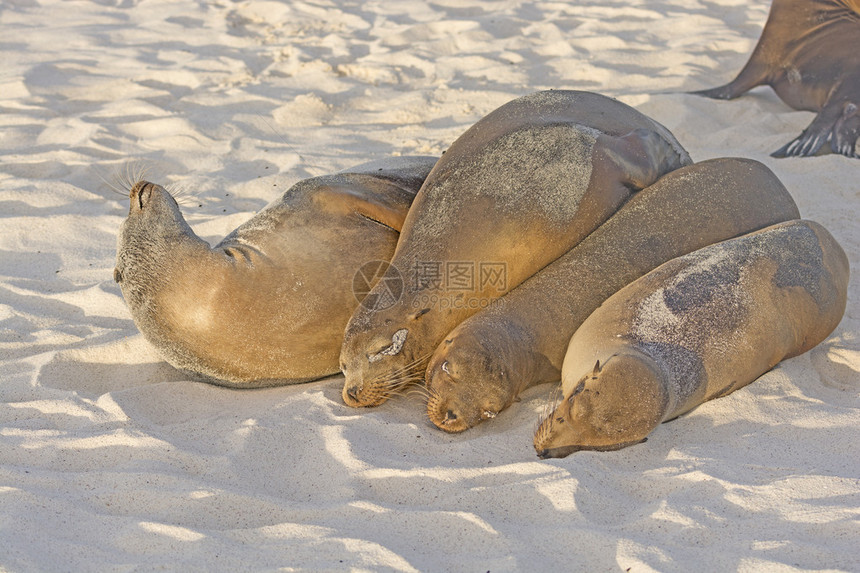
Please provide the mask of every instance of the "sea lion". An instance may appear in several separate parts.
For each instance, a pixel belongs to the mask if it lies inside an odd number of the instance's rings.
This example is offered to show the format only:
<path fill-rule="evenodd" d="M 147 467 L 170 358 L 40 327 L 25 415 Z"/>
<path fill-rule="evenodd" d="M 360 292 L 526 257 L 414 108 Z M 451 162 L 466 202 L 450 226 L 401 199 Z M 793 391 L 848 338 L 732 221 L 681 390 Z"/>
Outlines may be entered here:
<path fill-rule="evenodd" d="M 785 103 L 795 109 L 819 112 L 801 135 L 773 153 L 774 157 L 815 155 L 829 139 L 831 151 L 850 157 L 858 157 L 856 144 L 860 128 L 860 60 L 857 56 L 860 51 L 860 0 L 773 0 L 769 15 L 760 38 L 749 60 L 735 79 L 726 85 L 692 93 L 717 99 L 733 99 L 759 85 L 769 85 Z"/>
<path fill-rule="evenodd" d="M 539 457 L 562 457 L 579 450 L 614 450 L 643 441 L 661 422 L 668 421 L 711 399 L 721 397 L 752 382 L 782 360 L 805 352 L 824 340 L 839 324 L 845 309 L 850 265 L 844 251 L 821 224 L 797 219 L 704 248 L 668 262 L 617 292 L 584 321 L 571 339 L 562 369 L 563 398 L 553 412 L 541 422 L 533 441 Z"/>
<path fill-rule="evenodd" d="M 350 406 L 376 406 L 405 384 L 422 380 L 427 360 L 442 338 L 457 324 L 557 258 L 607 219 L 633 192 L 651 184 L 663 174 L 691 162 L 687 153 L 666 129 L 629 106 L 602 95 L 575 91 L 544 91 L 521 97 L 488 114 L 457 139 L 431 171 L 408 214 L 391 266 L 406 278 L 401 298 L 384 309 L 357 308 L 346 329 L 341 358 L 345 381 L 342 398 Z"/>
<path fill-rule="evenodd" d="M 137 327 L 169 364 L 217 385 L 246 388 L 302 382 L 337 373 L 342 331 L 358 302 L 352 292 L 353 278 L 364 262 L 390 259 L 409 206 L 436 159 L 428 157 L 403 157 L 360 165 L 337 174 L 321 176 L 299 182 L 212 248 L 188 226 L 174 198 L 161 186 L 141 180 L 130 188 L 130 212 L 120 228 L 115 276 Z"/>
<path fill-rule="evenodd" d="M 777 177 L 761 163 L 746 159 L 724 158 L 701 162 L 672 171 L 635 195 L 606 222 L 575 247 L 506 295 L 501 303 L 477 313 L 458 325 L 437 348 L 427 367 L 428 416 L 437 427 L 450 432 L 461 432 L 508 407 L 522 391 L 533 385 L 558 380 L 568 342 L 577 328 L 604 300 L 624 286 L 668 260 L 718 242 L 800 216 L 793 199 Z"/>

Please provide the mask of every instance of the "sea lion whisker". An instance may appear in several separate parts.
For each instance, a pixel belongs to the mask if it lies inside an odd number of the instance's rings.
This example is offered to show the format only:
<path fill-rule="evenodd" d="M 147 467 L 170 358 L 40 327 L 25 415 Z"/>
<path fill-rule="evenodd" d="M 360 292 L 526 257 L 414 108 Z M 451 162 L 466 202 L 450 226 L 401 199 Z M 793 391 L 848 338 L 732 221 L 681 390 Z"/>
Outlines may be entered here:
<path fill-rule="evenodd" d="M 192 203 L 199 202 L 199 198 L 195 195 L 191 193 L 188 186 L 182 183 L 174 182 L 164 186 L 178 204 L 183 205 L 187 205 Z"/>
<path fill-rule="evenodd" d="M 130 192 L 130 189 L 124 189 L 123 187 L 119 187 L 114 183 L 109 180 L 97 169 L 94 170 L 97 175 L 108 188 L 112 192 L 122 196 L 122 197 L 127 198 Z"/>
<path fill-rule="evenodd" d="M 425 355 L 413 360 L 405 365 L 392 371 L 388 376 L 394 377 L 402 373 L 407 372 L 411 370 L 415 370 L 422 367 L 426 367 L 426 365 L 433 353 L 431 352 Z"/>
<path fill-rule="evenodd" d="M 413 361 L 406 365 L 391 372 L 378 376 L 370 382 L 369 387 L 374 388 L 380 387 L 382 392 L 390 392 L 400 387 L 408 384 L 412 382 L 424 382 L 424 371 L 430 356 L 429 354 Z"/>
<path fill-rule="evenodd" d="M 564 399 L 562 385 L 558 384 L 552 392 L 548 394 L 543 406 L 543 410 L 534 429 L 534 443 L 536 448 L 547 439 L 555 424 L 557 423 L 554 414 Z"/>
<path fill-rule="evenodd" d="M 440 402 L 441 398 L 441 393 L 437 390 L 429 387 L 425 387 L 427 391 L 427 408 L 429 412 L 434 407 Z"/>
<path fill-rule="evenodd" d="M 563 393 L 563 388 L 561 384 L 557 384 L 551 393 L 548 394 L 544 402 L 542 410 L 535 428 L 535 432 L 539 431 L 546 421 L 552 419 L 552 415 L 559 406 L 564 398 Z M 551 427 L 552 423 L 551 421 L 549 427 Z M 548 427 L 545 431 L 549 431 Z"/>
<path fill-rule="evenodd" d="M 124 165 L 124 170 L 118 173 L 119 180 L 124 186 L 131 190 L 136 182 L 139 181 L 132 170 L 134 162 L 132 161 L 127 161 Z"/>
<path fill-rule="evenodd" d="M 427 392 L 425 388 L 421 385 L 408 385 L 410 386 L 405 386 L 393 392 L 392 395 L 405 396 L 418 395 L 423 398 L 427 398 Z"/>
<path fill-rule="evenodd" d="M 143 180 L 147 177 L 151 168 L 140 160 L 131 160 L 124 163 L 123 166 L 116 171 L 114 176 L 118 184 L 126 190 L 125 195 L 128 195 L 135 184 Z"/>
<path fill-rule="evenodd" d="M 423 382 L 423 376 L 402 376 L 394 379 L 387 380 L 382 384 L 378 385 L 389 391 L 393 391 L 415 382 Z"/>
<path fill-rule="evenodd" d="M 132 173 L 134 183 L 144 180 L 148 178 L 151 172 L 151 165 L 141 160 L 138 160 L 131 163 L 134 170 Z"/>

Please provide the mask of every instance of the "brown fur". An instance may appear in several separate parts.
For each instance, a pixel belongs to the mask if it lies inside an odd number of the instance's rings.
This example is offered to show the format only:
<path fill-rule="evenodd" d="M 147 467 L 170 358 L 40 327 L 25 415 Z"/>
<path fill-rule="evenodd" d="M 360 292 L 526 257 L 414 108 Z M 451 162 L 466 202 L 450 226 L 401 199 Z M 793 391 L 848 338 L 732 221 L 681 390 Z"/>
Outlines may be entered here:
<path fill-rule="evenodd" d="M 641 441 L 662 422 L 673 419 L 708 400 L 725 395 L 752 382 L 782 360 L 805 352 L 824 340 L 839 323 L 845 310 L 849 273 L 847 256 L 826 229 L 811 221 L 790 221 L 735 239 L 712 245 L 668 262 L 614 294 L 583 323 L 571 339 L 562 369 L 563 398 L 555 411 L 542 421 L 533 442 L 540 457 L 561 457 L 582 449 L 615 449 Z"/>
<path fill-rule="evenodd" d="M 800 217 L 797 208 L 787 190 L 767 167 L 755 161 L 742 159 L 718 159 L 690 165 L 667 174 L 649 187 L 638 193 L 588 238 L 504 297 L 500 304 L 482 311 L 458 325 L 437 348 L 427 368 L 427 384 L 431 395 L 427 410 L 431 422 L 450 433 L 464 430 L 508 407 L 524 389 L 536 384 L 558 380 L 567 344 L 578 326 L 610 295 L 664 262 L 703 247 L 783 221 Z"/>
<path fill-rule="evenodd" d="M 213 247 L 195 235 L 185 221 L 173 197 L 160 186 L 141 180 L 130 188 L 130 211 L 120 230 L 115 275 L 138 328 L 169 363 L 213 383 L 237 387 L 258 387 L 301 382 L 337 373 L 341 333 L 358 303 L 352 291 L 353 276 L 364 262 L 390 259 L 409 207 L 421 183 L 436 160 L 432 158 L 401 158 L 359 166 L 346 172 L 303 180 Z"/>
<path fill-rule="evenodd" d="M 341 356 L 345 382 L 342 398 L 350 406 L 375 406 L 404 385 L 423 379 L 427 359 L 442 339 L 457 324 L 564 253 L 609 217 L 633 192 L 654 182 L 660 175 L 690 162 L 688 155 L 666 129 L 630 107 L 607 97 L 586 92 L 548 91 L 519 98 L 494 111 L 465 132 L 442 157 L 428 177 L 408 215 L 392 263 L 406 279 L 402 298 L 387 309 L 358 308 L 346 330 Z M 464 262 L 472 265 L 477 278 L 464 288 L 434 289 L 416 282 L 416 268 L 425 263 L 445 265 Z M 480 264 L 504 264 L 506 284 L 479 284 Z"/>

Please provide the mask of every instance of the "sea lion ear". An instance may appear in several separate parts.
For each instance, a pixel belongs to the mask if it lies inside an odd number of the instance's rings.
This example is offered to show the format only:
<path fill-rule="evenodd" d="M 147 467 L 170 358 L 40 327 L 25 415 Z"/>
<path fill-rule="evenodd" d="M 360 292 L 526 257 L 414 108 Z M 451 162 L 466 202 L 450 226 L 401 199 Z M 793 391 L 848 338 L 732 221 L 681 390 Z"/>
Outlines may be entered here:
<path fill-rule="evenodd" d="M 597 378 L 597 377 L 601 370 L 601 365 L 599 360 L 598 359 L 593 370 L 592 374 L 592 378 Z"/>

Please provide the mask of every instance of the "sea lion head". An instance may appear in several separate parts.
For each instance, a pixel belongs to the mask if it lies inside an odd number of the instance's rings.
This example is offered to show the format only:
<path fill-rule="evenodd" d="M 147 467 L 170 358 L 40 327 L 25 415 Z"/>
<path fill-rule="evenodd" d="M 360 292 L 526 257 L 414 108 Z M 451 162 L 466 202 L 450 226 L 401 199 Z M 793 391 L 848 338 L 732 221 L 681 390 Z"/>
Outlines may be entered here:
<path fill-rule="evenodd" d="M 669 394 L 661 372 L 653 360 L 640 352 L 626 351 L 612 355 L 603 363 L 598 361 L 591 372 L 583 376 L 574 384 L 564 384 L 569 390 L 565 392 L 561 401 L 552 412 L 541 421 L 534 438 L 534 446 L 540 458 L 560 458 L 581 450 L 615 450 L 644 441 L 649 433 L 662 422 L 669 403 Z"/>
<path fill-rule="evenodd" d="M 430 360 L 427 370 L 427 387 L 429 394 L 427 413 L 432 423 L 441 429 L 451 433 L 461 432 L 497 415 L 501 411 L 509 406 L 518 393 L 515 388 L 523 376 L 513 367 L 514 362 L 506 351 L 510 345 L 506 340 L 491 340 L 485 337 L 478 337 L 457 328 L 443 341 Z"/>
<path fill-rule="evenodd" d="M 394 318 L 398 313 L 392 309 L 378 310 L 360 307 L 348 323 L 341 352 L 340 365 L 345 378 L 342 394 L 345 404 L 354 407 L 377 406 L 383 403 L 391 396 L 410 384 L 423 381 L 428 356 L 416 355 L 416 339 L 421 337 L 423 331 L 421 318 L 432 309 L 423 309 L 408 314 L 405 321 Z M 399 302 L 394 308 L 402 308 L 403 303 Z"/>
<path fill-rule="evenodd" d="M 117 249 L 117 260 L 113 275 L 114 280 L 119 284 L 129 306 L 134 308 L 143 303 L 151 286 L 157 286 L 157 280 L 164 278 L 164 257 L 158 254 L 169 252 L 175 247 L 190 239 L 193 243 L 202 242 L 193 232 L 185 220 L 174 197 L 162 186 L 146 181 L 138 181 L 129 188 L 129 212 L 119 231 Z"/>

